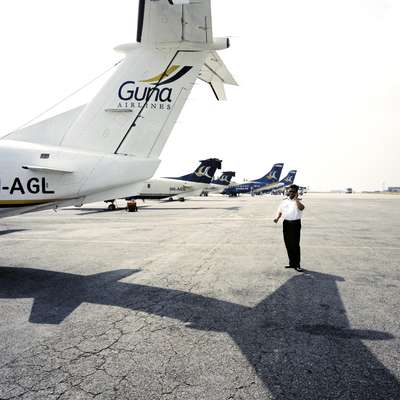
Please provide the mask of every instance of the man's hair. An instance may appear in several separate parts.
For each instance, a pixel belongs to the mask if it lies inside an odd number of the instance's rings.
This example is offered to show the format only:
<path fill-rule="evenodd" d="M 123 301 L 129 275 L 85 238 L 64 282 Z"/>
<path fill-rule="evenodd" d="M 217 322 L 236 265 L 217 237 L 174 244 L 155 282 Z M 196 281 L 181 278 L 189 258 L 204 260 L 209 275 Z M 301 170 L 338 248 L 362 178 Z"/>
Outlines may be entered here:
<path fill-rule="evenodd" d="M 291 189 L 297 192 L 299 191 L 299 186 L 298 186 L 294 184 L 293 184 L 289 186 L 289 190 Z"/>

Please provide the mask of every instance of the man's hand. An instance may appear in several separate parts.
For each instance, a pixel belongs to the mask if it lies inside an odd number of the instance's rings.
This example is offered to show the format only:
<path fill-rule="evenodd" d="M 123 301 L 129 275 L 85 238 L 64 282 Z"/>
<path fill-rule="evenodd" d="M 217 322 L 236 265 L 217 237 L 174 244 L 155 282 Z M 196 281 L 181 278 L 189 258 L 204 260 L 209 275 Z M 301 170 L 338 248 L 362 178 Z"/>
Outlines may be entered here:
<path fill-rule="evenodd" d="M 275 219 L 274 218 L 274 223 L 277 224 L 282 216 L 282 212 L 280 211 L 279 211 Z"/>
<path fill-rule="evenodd" d="M 297 206 L 300 211 L 303 211 L 305 208 L 305 206 L 303 205 L 298 197 L 295 198 L 295 199 Z"/>

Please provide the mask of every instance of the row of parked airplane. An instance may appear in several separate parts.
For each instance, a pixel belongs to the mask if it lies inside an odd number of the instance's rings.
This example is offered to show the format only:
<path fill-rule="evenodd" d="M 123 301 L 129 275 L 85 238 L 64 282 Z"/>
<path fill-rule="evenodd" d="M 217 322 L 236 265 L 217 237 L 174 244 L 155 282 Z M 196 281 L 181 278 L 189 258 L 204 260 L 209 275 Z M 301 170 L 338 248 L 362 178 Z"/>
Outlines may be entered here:
<path fill-rule="evenodd" d="M 284 164 L 283 163 L 279 163 L 273 165 L 272 169 L 264 176 L 258 179 L 252 180 L 241 184 L 235 185 L 230 186 L 223 191 L 223 194 L 229 195 L 233 197 L 245 193 L 250 193 L 254 195 L 271 193 L 278 190 L 283 190 L 287 187 L 294 183 L 295 178 L 298 170 L 290 170 L 285 178 L 280 180 L 281 175 Z"/>
<path fill-rule="evenodd" d="M 81 206 L 86 203 L 131 197 L 150 198 L 174 197 L 179 191 L 196 193 L 200 189 L 197 181 L 188 180 L 186 176 L 167 181 L 163 180 L 151 180 L 160 164 L 160 155 L 197 79 L 207 82 L 218 101 L 226 99 L 224 85 L 238 85 L 224 64 L 217 51 L 230 48 L 229 38 L 215 38 L 213 34 L 211 12 L 211 0 L 139 0 L 137 43 L 121 45 L 116 50 L 125 54 L 124 60 L 116 66 L 116 70 L 97 95 L 87 104 L 11 133 L 0 140 L 0 217 L 69 206 Z M 268 189 L 267 185 L 278 179 L 279 165 L 272 170 L 271 176 L 225 190 L 240 193 L 250 190 Z M 213 169 L 220 167 L 220 160 L 210 159 L 193 174 L 200 180 L 210 177 Z M 214 181 L 215 186 L 225 186 L 225 175 L 223 184 Z"/>
<path fill-rule="evenodd" d="M 236 172 L 232 171 L 226 171 L 218 178 L 214 179 L 217 170 L 222 168 L 222 161 L 216 158 L 211 158 L 201 161 L 198 167 L 193 173 L 177 177 L 155 178 L 148 180 L 144 185 L 140 193 L 124 198 L 127 200 L 137 199 L 146 200 L 158 200 L 167 199 L 170 201 L 177 200 L 184 201 L 186 196 L 192 196 L 207 195 L 210 193 L 217 193 L 234 197 L 244 193 L 259 194 L 263 194 L 270 193 L 276 190 L 282 190 L 294 183 L 297 171 L 292 169 L 286 177 L 279 181 L 284 163 L 275 164 L 269 172 L 263 177 L 245 183 L 239 184 L 232 183 L 232 179 L 236 176 Z M 116 209 L 115 200 L 108 200 L 110 210 Z"/>

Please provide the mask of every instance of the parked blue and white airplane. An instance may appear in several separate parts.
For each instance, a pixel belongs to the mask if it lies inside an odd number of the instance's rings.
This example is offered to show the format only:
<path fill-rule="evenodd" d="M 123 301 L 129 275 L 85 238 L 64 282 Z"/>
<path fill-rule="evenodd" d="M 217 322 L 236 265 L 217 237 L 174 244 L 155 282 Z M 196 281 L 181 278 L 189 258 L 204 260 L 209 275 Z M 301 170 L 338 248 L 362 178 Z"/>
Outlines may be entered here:
<path fill-rule="evenodd" d="M 232 171 L 226 171 L 222 173 L 222 174 L 218 179 L 214 179 L 208 186 L 201 194 L 203 196 L 208 196 L 209 193 L 218 193 L 222 194 L 225 189 L 229 186 L 230 186 L 232 179 L 236 176 L 236 172 Z"/>
<path fill-rule="evenodd" d="M 255 190 L 254 191 L 255 194 L 267 194 L 273 192 L 271 191 L 279 190 L 283 190 L 287 187 L 293 184 L 297 173 L 297 170 L 291 170 L 287 175 L 287 176 L 280 181 L 275 183 L 265 185 Z"/>
<path fill-rule="evenodd" d="M 231 186 L 227 188 L 223 191 L 223 194 L 228 195 L 234 197 L 240 194 L 247 193 L 251 193 L 260 188 L 261 187 L 278 182 L 284 165 L 283 163 L 279 163 L 273 165 L 272 169 L 264 176 L 258 179 L 247 182 L 237 185 Z"/>
<path fill-rule="evenodd" d="M 200 161 L 201 163 L 197 169 L 193 173 L 179 177 L 154 178 L 146 181 L 142 189 L 138 195 L 131 196 L 125 199 L 128 200 L 134 199 L 151 200 L 158 200 L 167 199 L 172 200 L 177 199 L 184 202 L 184 197 L 191 196 L 199 196 L 209 185 L 211 183 L 217 169 L 221 169 L 222 161 L 215 158 L 211 158 L 206 160 Z M 111 205 L 109 208 L 112 209 Z"/>

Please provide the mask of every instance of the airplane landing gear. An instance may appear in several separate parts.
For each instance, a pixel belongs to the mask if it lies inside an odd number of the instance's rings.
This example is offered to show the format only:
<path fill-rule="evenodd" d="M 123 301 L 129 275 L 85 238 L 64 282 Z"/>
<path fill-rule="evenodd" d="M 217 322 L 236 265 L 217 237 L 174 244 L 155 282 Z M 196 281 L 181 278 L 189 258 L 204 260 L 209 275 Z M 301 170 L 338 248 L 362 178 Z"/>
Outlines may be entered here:
<path fill-rule="evenodd" d="M 179 198 L 180 203 L 181 202 L 185 202 L 185 198 Z"/>
<path fill-rule="evenodd" d="M 115 203 L 115 199 L 111 200 L 106 200 L 105 203 L 110 203 L 107 208 L 110 211 L 115 211 L 117 207 L 116 207 Z"/>
<path fill-rule="evenodd" d="M 108 210 L 110 211 L 114 211 L 116 210 L 116 206 L 113 201 L 110 205 L 109 203 Z"/>
<path fill-rule="evenodd" d="M 137 204 L 135 200 L 134 199 L 127 201 L 127 211 L 130 212 L 137 212 L 138 210 Z"/>

